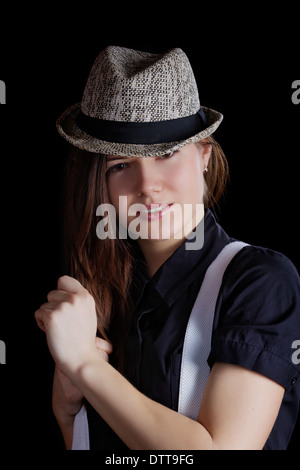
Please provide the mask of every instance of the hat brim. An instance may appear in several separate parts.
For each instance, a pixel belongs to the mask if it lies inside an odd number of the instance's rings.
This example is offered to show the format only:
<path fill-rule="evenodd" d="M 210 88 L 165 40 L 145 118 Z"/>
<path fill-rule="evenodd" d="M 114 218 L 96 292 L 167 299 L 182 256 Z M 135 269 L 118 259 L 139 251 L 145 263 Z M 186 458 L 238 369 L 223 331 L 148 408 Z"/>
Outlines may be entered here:
<path fill-rule="evenodd" d="M 202 107 L 207 119 L 207 128 L 187 139 L 183 140 L 165 143 L 153 144 L 127 144 L 109 142 L 95 138 L 86 133 L 79 128 L 76 123 L 76 119 L 80 111 L 80 103 L 77 103 L 66 110 L 57 121 L 56 126 L 60 135 L 73 145 L 83 150 L 94 153 L 99 153 L 107 155 L 114 155 L 128 157 L 147 157 L 164 155 L 179 149 L 184 146 L 204 139 L 216 131 L 223 118 L 222 114 L 210 108 Z"/>

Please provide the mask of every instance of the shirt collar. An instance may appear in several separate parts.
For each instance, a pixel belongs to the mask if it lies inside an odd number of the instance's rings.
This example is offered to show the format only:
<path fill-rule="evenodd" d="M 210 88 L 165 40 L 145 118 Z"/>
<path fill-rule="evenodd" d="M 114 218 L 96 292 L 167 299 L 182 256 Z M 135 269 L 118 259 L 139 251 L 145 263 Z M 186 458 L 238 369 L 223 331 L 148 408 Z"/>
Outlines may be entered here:
<path fill-rule="evenodd" d="M 204 242 L 202 248 L 195 250 L 190 250 L 186 249 L 187 241 L 180 246 L 165 262 L 157 271 L 151 279 L 147 278 L 142 258 L 137 262 L 134 286 L 135 293 L 133 297 L 136 306 L 143 294 L 145 287 L 150 283 L 155 289 L 166 304 L 170 307 L 176 300 L 187 288 L 194 280 L 203 278 L 206 270 L 225 245 L 229 243 L 230 239 L 226 233 L 217 222 L 212 212 L 208 209 L 202 222 L 199 223 L 204 223 Z"/>

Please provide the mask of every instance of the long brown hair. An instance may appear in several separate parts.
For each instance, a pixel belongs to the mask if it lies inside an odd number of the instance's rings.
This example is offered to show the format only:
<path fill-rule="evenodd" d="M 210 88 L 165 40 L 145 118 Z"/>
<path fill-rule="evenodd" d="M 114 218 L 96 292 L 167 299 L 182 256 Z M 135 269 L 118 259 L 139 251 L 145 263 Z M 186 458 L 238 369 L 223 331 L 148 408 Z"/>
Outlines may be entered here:
<path fill-rule="evenodd" d="M 196 144 L 203 145 L 211 145 L 212 149 L 210 158 L 208 163 L 207 172 L 205 176 L 205 181 L 204 204 L 205 208 L 211 207 L 219 201 L 223 194 L 224 194 L 229 177 L 229 169 L 227 160 L 223 151 L 221 147 L 217 141 L 211 136 L 210 136 L 205 139 L 204 143 L 201 141 Z"/>
<path fill-rule="evenodd" d="M 72 147 L 66 167 L 66 172 L 64 198 L 65 249 L 70 275 L 78 279 L 93 297 L 95 301 L 98 320 L 98 328 L 101 336 L 112 342 L 114 349 L 114 358 L 115 364 L 121 371 L 123 367 L 123 345 L 131 323 L 132 305 L 129 293 L 133 278 L 133 273 L 135 258 L 132 244 L 130 240 L 105 238 L 105 240 L 99 240 L 96 234 L 96 209 L 101 204 L 110 202 L 106 182 L 106 156 L 87 152 Z M 228 164 L 221 147 L 212 137 L 208 137 L 203 145 L 212 145 L 212 151 L 205 180 L 206 184 L 204 201 L 205 207 L 210 207 L 218 201 L 223 194 L 228 176 Z"/>

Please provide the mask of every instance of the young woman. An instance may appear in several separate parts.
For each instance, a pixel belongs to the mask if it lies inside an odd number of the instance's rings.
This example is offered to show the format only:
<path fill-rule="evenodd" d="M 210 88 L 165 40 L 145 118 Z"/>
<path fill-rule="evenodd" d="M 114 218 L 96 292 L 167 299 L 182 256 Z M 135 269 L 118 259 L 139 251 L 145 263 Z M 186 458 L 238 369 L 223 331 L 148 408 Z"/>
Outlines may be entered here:
<path fill-rule="evenodd" d="M 219 254 L 233 241 L 217 223 L 209 208 L 222 196 L 228 174 L 227 162 L 220 147 L 211 135 L 223 119 L 220 113 L 200 106 L 196 82 L 187 57 L 179 48 L 157 55 L 116 47 L 108 47 L 98 56 L 90 73 L 81 104 L 69 108 L 57 122 L 58 130 L 73 146 L 68 165 L 66 199 L 66 247 L 71 276 L 63 276 L 35 314 L 38 325 L 46 333 L 48 346 L 56 364 L 53 389 L 53 409 L 68 448 L 72 447 L 74 419 L 84 403 L 87 411 L 90 449 L 286 449 L 295 424 L 299 402 L 299 365 L 293 358 L 293 344 L 300 336 L 300 302 L 299 276 L 293 264 L 281 254 L 262 247 L 244 246 L 233 258 L 225 271 L 215 306 L 210 351 L 202 360 L 209 366 L 209 374 L 195 418 L 179 413 L 180 380 L 185 334 L 191 312 L 207 271 Z"/>

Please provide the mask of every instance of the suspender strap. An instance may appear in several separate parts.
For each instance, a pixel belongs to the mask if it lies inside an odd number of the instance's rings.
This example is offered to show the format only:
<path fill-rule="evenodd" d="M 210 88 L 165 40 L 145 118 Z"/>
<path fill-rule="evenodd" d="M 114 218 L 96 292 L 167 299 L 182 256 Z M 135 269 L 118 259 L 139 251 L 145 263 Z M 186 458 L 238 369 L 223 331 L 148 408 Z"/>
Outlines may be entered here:
<path fill-rule="evenodd" d="M 211 348 L 211 342 L 213 323 L 216 304 L 224 273 L 228 265 L 235 255 L 247 244 L 237 241 L 226 245 L 212 263 L 207 270 L 201 287 L 190 316 L 185 335 L 181 367 L 179 393 L 178 412 L 191 418 L 197 420 L 203 394 L 210 371 L 207 361 Z"/>
<path fill-rule="evenodd" d="M 73 433 L 72 450 L 90 450 L 89 431 L 88 421 L 86 408 L 84 404 L 83 404 L 80 410 L 75 416 L 73 429 Z"/>

